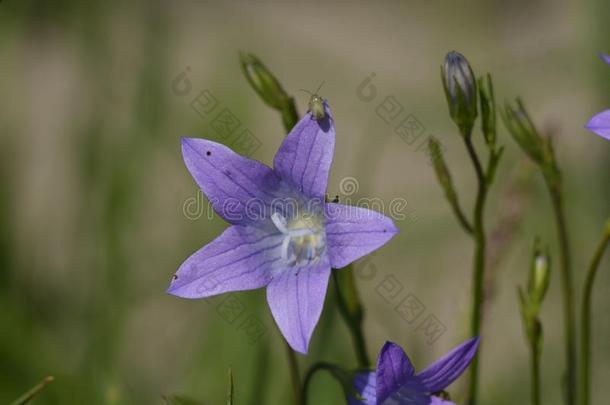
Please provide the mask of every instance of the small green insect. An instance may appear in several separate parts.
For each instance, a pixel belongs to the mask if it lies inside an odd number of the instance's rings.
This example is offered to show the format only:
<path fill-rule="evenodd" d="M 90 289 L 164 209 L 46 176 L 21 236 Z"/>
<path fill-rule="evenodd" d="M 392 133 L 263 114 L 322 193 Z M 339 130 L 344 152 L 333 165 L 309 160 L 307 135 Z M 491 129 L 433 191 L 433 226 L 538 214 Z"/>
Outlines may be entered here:
<path fill-rule="evenodd" d="M 308 105 L 309 110 L 312 114 L 317 120 L 323 119 L 325 116 L 324 99 L 317 94 L 325 82 L 323 81 L 318 88 L 314 94 L 304 89 L 300 89 L 303 91 L 311 95 Z"/>

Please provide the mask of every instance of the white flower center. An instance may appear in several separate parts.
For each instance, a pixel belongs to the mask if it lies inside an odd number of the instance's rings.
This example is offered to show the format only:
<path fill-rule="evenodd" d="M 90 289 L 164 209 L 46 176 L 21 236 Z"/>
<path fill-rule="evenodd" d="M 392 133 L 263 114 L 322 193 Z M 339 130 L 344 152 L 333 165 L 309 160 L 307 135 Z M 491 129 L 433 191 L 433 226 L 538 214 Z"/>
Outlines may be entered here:
<path fill-rule="evenodd" d="M 282 258 L 291 265 L 295 265 L 312 262 L 320 257 L 324 250 L 325 246 L 325 240 L 322 223 L 320 219 L 313 216 L 299 217 L 293 219 L 289 222 L 280 213 L 276 212 L 271 217 L 272 222 L 276 227 L 284 236 L 281 249 Z"/>

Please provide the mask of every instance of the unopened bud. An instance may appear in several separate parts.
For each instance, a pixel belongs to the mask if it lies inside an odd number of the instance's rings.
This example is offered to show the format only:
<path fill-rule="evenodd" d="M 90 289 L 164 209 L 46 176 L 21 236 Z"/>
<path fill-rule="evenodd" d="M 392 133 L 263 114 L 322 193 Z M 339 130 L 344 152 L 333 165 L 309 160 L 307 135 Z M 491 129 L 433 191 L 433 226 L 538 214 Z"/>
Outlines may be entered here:
<path fill-rule="evenodd" d="M 550 281 L 550 260 L 548 252 L 540 250 L 541 249 L 537 240 L 534 246 L 532 261 L 529 278 L 528 288 L 528 292 L 533 305 L 538 306 L 540 305 L 547 291 Z"/>
<path fill-rule="evenodd" d="M 451 175 L 443 157 L 438 140 L 431 137 L 428 142 L 428 146 L 429 152 L 437 178 L 445 193 L 446 197 L 452 204 L 457 201 L 457 195 L 452 183 Z"/>
<path fill-rule="evenodd" d="M 488 73 L 486 76 L 479 79 L 479 92 L 481 112 L 482 122 L 482 130 L 487 144 L 493 151 L 496 141 L 496 107 L 492 81 L 491 77 Z"/>
<path fill-rule="evenodd" d="M 240 53 L 240 62 L 242 70 L 249 83 L 266 104 L 275 109 L 282 110 L 285 106 L 289 97 L 276 78 L 269 70 L 255 55 Z"/>
<path fill-rule="evenodd" d="M 521 100 L 517 98 L 516 103 L 516 109 L 507 102 L 502 113 L 502 117 L 507 128 L 512 137 L 519 145 L 524 152 L 536 163 L 541 164 L 545 162 L 544 145 L 542 139 L 532 121 Z"/>
<path fill-rule="evenodd" d="M 464 136 L 469 135 L 477 115 L 477 86 L 474 74 L 466 58 L 461 54 L 455 51 L 451 51 L 446 55 L 444 63 L 441 68 L 443 84 L 446 95 L 451 117 L 458 126 Z"/>
<path fill-rule="evenodd" d="M 535 291 L 539 292 L 541 299 L 545 295 L 549 282 L 549 262 L 548 257 L 544 255 L 541 255 L 535 258 L 534 273 L 534 281 Z"/>

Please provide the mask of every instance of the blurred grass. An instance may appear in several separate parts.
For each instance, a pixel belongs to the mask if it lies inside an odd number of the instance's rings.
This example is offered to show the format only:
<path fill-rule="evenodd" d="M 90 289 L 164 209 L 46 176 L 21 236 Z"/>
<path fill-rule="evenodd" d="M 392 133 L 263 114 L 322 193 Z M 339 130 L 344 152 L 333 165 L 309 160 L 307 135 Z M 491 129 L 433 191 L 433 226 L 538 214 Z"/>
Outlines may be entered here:
<path fill-rule="evenodd" d="M 336 3 L 275 3 L 134 1 L 130 2 L 5 0 L 0 3 L 0 87 L 5 101 L 0 109 L 0 310 L 0 403 L 9 403 L 49 373 L 57 378 L 34 403 L 41 404 L 162 404 L 162 395 L 183 394 L 213 405 L 226 399 L 226 368 L 235 371 L 235 403 L 285 404 L 290 396 L 282 343 L 266 306 L 264 290 L 238 294 L 240 300 L 268 329 L 267 335 L 255 345 L 219 315 L 214 301 L 182 301 L 163 293 L 172 274 L 183 259 L 226 227 L 220 218 L 189 220 L 182 214 L 183 203 L 197 191 L 180 159 L 179 136 L 204 136 L 219 140 L 209 124 L 188 106 L 198 91 L 209 89 L 263 142 L 254 157 L 269 163 L 283 135 L 279 118 L 258 100 L 239 73 L 237 50 L 254 51 L 273 69 L 304 110 L 308 95 L 298 98 L 298 88 L 311 88 L 326 79 L 323 95 L 330 99 L 336 118 L 339 142 L 328 194 L 338 194 L 340 179 L 351 175 L 360 181 L 357 197 L 406 197 L 418 220 L 399 223 L 402 233 L 372 259 L 379 276 L 358 286 L 367 308 L 366 326 L 370 353 L 375 353 L 387 338 L 402 344 L 420 368 L 465 337 L 464 322 L 466 314 L 471 248 L 442 197 L 424 153 L 404 144 L 375 113 L 375 106 L 391 93 L 434 134 L 443 141 L 465 207 L 471 202 L 474 185 L 471 170 L 448 117 L 437 73 L 445 51 L 455 48 L 467 54 L 478 73 L 493 72 L 500 100 L 523 94 L 539 123 L 557 127 L 560 158 L 565 164 L 572 239 L 578 251 L 574 269 L 583 268 L 607 211 L 609 145 L 581 129 L 589 115 L 610 104 L 607 67 L 596 60 L 594 52 L 606 49 L 605 2 L 592 2 L 597 12 L 585 13 L 576 1 L 498 2 L 473 1 L 460 5 L 389 1 L 348 8 Z M 524 279 L 531 236 L 538 234 L 555 245 L 547 197 L 538 178 L 532 178 L 527 214 L 512 248 L 495 273 L 498 291 L 488 311 L 483 369 L 484 403 L 505 404 L 527 401 L 527 361 L 513 287 Z M 393 273 L 449 330 L 432 346 L 414 326 L 405 323 L 375 291 L 382 278 Z M 356 365 L 348 333 L 333 308 L 334 290 L 329 288 L 328 300 L 307 358 L 300 358 L 303 369 L 317 359 Z M 610 307 L 610 276 L 606 260 L 596 292 L 594 401 L 603 398 L 603 377 L 610 369 L 609 322 L 603 315 Z M 556 280 L 542 315 L 546 330 L 543 381 L 549 403 L 557 403 L 561 333 Z M 521 156 L 503 131 L 500 140 L 509 147 L 488 212 L 490 228 L 511 180 L 511 164 Z M 338 403 L 342 391 L 327 375 L 314 380 L 312 403 Z M 354 97 L 357 84 L 374 71 L 379 95 L 375 103 L 366 104 Z M 171 80 L 189 65 L 193 91 L 187 98 L 171 93 Z"/>

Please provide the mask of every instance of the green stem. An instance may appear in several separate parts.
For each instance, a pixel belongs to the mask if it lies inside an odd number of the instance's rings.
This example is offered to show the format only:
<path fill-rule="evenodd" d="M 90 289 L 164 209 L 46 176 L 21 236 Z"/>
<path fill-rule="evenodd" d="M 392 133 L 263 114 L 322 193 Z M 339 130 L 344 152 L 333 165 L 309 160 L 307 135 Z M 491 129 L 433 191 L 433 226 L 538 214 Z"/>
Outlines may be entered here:
<path fill-rule="evenodd" d="M 590 372 L 591 342 L 590 332 L 591 328 L 591 315 L 592 291 L 598 268 L 604 253 L 610 242 L 610 220 L 606 226 L 603 236 L 596 250 L 589 267 L 585 282 L 582 301 L 581 334 L 581 362 L 579 386 L 580 399 L 579 403 L 582 405 L 588 405 L 590 398 Z"/>
<path fill-rule="evenodd" d="M 531 399 L 532 405 L 540 405 L 540 354 L 538 349 L 536 343 L 531 343 Z"/>
<path fill-rule="evenodd" d="M 568 237 L 567 226 L 561 188 L 558 181 L 549 176 L 545 176 L 545 180 L 551 196 L 555 220 L 558 231 L 559 245 L 561 279 L 563 298 L 564 326 L 564 331 L 566 342 L 565 350 L 566 360 L 566 373 L 564 379 L 566 399 L 568 405 L 574 405 L 576 400 L 576 334 L 573 291 L 571 269 L 571 259 L 570 248 Z"/>
<path fill-rule="evenodd" d="M 32 388 L 16 400 L 10 404 L 12 405 L 24 405 L 28 403 L 50 383 L 54 380 L 55 377 L 49 376 L 44 378 L 41 382 Z"/>
<path fill-rule="evenodd" d="M 461 208 L 458 201 L 451 201 L 450 199 L 450 204 L 460 224 L 464 230 L 464 231 L 470 235 L 474 234 L 473 233 L 473 228 L 466 217 Z"/>
<path fill-rule="evenodd" d="M 333 276 L 337 297 L 338 309 L 346 323 L 350 332 L 359 367 L 362 368 L 368 368 L 370 364 L 368 353 L 366 347 L 364 333 L 362 326 L 363 317 L 363 311 L 355 285 L 353 269 L 350 267 L 340 270 L 333 270 Z"/>
<path fill-rule="evenodd" d="M 233 377 L 232 370 L 230 367 L 229 369 L 228 375 L 229 379 L 229 386 L 227 394 L 227 405 L 233 405 L 234 391 L 234 382 Z"/>
<path fill-rule="evenodd" d="M 477 178 L 478 183 L 478 187 L 473 216 L 473 236 L 475 243 L 475 254 L 473 266 L 473 295 L 471 319 L 471 336 L 480 336 L 482 313 L 485 266 L 485 259 L 486 241 L 484 227 L 484 209 L 487 192 L 487 183 L 486 176 L 473 144 L 470 136 L 465 136 L 464 139 L 469 156 L 473 163 Z M 473 359 L 470 368 L 471 375 L 469 389 L 469 400 L 470 405 L 475 405 L 477 401 L 479 354 Z"/>
<path fill-rule="evenodd" d="M 300 376 L 298 364 L 295 352 L 292 349 L 285 341 L 285 345 L 289 367 L 290 376 L 294 399 L 296 405 L 304 405 L 301 401 L 301 391 L 302 393 Z"/>
<path fill-rule="evenodd" d="M 333 375 L 336 379 L 340 381 L 340 373 L 345 380 L 346 374 L 340 371 L 334 364 L 325 362 L 318 362 L 311 366 L 306 374 L 304 381 L 303 389 L 301 393 L 302 394 L 300 400 L 301 405 L 307 405 L 308 401 L 308 390 L 314 375 L 319 371 L 326 371 Z"/>

